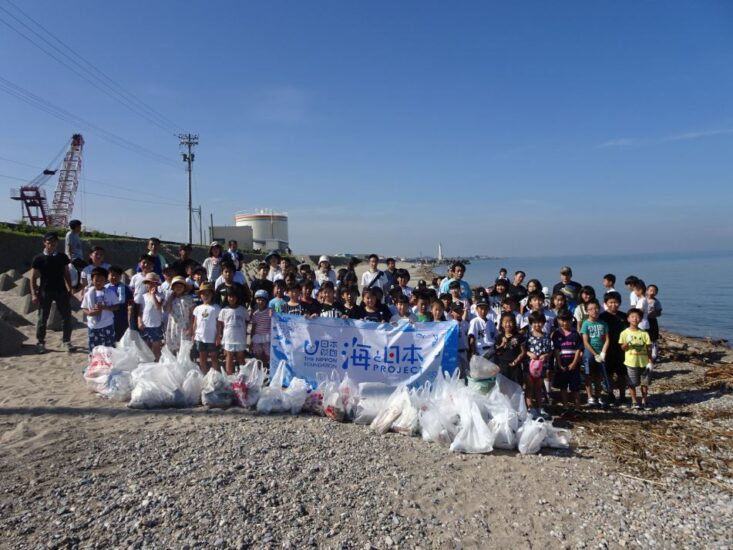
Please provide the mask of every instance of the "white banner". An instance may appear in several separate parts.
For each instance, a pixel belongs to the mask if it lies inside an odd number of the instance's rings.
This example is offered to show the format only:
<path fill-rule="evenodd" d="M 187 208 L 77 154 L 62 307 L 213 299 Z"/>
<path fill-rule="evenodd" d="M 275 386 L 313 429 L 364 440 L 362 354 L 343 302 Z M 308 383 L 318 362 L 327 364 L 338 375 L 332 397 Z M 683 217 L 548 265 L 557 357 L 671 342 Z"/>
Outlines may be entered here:
<path fill-rule="evenodd" d="M 327 378 L 334 369 L 341 377 L 346 372 L 354 382 L 381 382 L 393 385 L 401 384 L 418 385 L 429 380 L 433 380 L 440 369 L 452 373 L 457 367 L 458 324 L 454 321 L 426 323 L 379 324 L 374 322 L 323 318 L 308 318 L 274 313 L 272 320 L 270 373 L 273 374 L 280 361 L 286 361 L 288 374 L 286 382 L 293 376 L 303 378 L 315 386 L 320 373 Z"/>

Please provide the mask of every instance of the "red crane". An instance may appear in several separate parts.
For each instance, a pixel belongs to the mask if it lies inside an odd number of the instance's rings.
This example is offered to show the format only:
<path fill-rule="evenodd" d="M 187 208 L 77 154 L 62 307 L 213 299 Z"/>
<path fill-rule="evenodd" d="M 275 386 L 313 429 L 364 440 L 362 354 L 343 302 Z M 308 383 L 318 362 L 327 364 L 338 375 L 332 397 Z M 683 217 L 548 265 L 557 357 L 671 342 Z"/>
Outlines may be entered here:
<path fill-rule="evenodd" d="M 84 140 L 81 134 L 73 134 L 60 168 L 45 170 L 27 185 L 11 190 L 11 199 L 21 201 L 23 205 L 23 220 L 33 226 L 66 227 L 73 211 L 75 196 L 78 188 L 82 165 L 82 153 Z M 52 175 L 59 173 L 58 183 L 49 208 L 44 187 Z"/>

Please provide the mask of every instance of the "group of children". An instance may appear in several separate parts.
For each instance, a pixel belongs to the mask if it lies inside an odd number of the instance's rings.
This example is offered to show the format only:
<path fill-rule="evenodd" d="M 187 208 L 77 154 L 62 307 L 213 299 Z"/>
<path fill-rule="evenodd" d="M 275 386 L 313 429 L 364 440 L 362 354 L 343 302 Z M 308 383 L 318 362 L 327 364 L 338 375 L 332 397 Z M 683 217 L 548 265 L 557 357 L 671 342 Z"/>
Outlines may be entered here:
<path fill-rule="evenodd" d="M 379 258 L 373 254 L 359 284 L 353 265 L 334 273 L 328 257 L 322 255 L 315 270 L 308 263 L 295 266 L 275 252 L 257 266 L 257 277 L 249 283 L 241 270 L 242 262 L 231 242 L 227 252 L 217 243 L 213 243 L 203 267 L 190 259 L 184 244 L 179 260 L 169 265 L 153 249 L 142 255 L 129 286 L 122 282 L 122 269 L 104 263 L 104 251 L 96 246 L 80 278 L 87 287 L 81 304 L 87 319 L 90 349 L 97 345 L 113 345 L 129 326 L 138 330 L 158 359 L 163 342 L 175 354 L 184 340 L 193 341 L 201 370 L 220 369 L 220 358 L 228 374 L 250 354 L 269 365 L 270 327 L 272 313 L 318 317 L 356 319 L 384 323 L 457 321 L 460 330 L 458 353 L 461 376 L 471 383 L 469 372 L 470 357 L 478 354 L 496 363 L 503 375 L 524 386 L 532 417 L 549 416 L 544 407 L 551 402 L 551 388 L 559 390 L 558 406 L 578 407 L 583 385 L 589 407 L 625 402 L 627 386 L 634 408 L 648 407 L 647 394 L 659 339 L 657 317 L 662 313 L 656 288 L 635 277 L 626 278 L 631 306 L 626 315 L 620 309 L 622 297 L 614 288 L 616 278 L 610 273 L 603 279 L 604 295 L 599 302 L 593 288 L 575 283 L 569 266 L 561 269 L 561 281 L 550 291 L 534 278 L 523 286 L 524 272 L 518 271 L 510 283 L 504 269 L 490 287 L 471 288 L 462 278 L 466 268 L 460 261 L 452 265 L 446 278 L 409 286 L 410 274 L 390 258 L 384 271 L 378 269 Z"/>

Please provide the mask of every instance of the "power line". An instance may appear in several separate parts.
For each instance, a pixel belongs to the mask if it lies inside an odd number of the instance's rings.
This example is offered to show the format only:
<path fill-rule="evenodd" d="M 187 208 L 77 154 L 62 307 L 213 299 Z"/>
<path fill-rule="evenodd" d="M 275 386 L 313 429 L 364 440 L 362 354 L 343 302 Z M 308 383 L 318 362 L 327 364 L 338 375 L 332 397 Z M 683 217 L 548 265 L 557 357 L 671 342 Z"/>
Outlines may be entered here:
<path fill-rule="evenodd" d="M 146 104 L 76 52 L 25 12 L 9 0 L 6 0 L 8 4 L 41 29 L 59 44 L 65 48 L 91 68 L 91 70 L 83 65 L 74 57 L 61 49 L 4 7 L 0 6 L 0 10 L 5 13 L 64 58 L 62 59 L 27 35 L 5 19 L 0 18 L 1 22 L 42 51 L 91 85 L 136 114 L 168 133 L 176 134 L 180 127 Z M 75 68 L 68 64 L 65 59 L 77 67 Z"/>
<path fill-rule="evenodd" d="M 0 76 L 0 90 L 22 101 L 63 121 L 76 126 L 80 124 L 90 129 L 108 142 L 159 162 L 175 167 L 179 166 L 176 162 L 169 158 L 149 150 L 71 113 L 63 108 L 57 106 Z"/>
<path fill-rule="evenodd" d="M 99 185 L 136 193 L 141 192 L 141 189 L 128 187 L 117 184 L 114 184 L 91 178 L 89 178 L 82 174 L 83 179 L 87 182 L 95 183 Z M 41 170 L 45 169 L 39 166 L 26 163 L 0 156 L 0 161 L 6 161 L 31 168 Z M 169 197 L 149 193 L 147 189 L 144 190 L 146 197 L 152 197 L 166 200 Z M 21 178 L 6 176 L 6 177 L 19 180 L 20 182 Z M 29 180 L 21 180 L 25 181 Z"/>

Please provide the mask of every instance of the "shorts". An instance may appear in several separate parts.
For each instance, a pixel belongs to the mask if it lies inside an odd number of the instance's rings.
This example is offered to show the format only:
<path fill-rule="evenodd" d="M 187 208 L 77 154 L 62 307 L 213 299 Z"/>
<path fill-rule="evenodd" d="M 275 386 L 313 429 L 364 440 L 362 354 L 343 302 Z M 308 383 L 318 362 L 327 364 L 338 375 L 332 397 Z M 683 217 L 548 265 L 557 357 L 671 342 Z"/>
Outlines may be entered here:
<path fill-rule="evenodd" d="M 115 329 L 113 325 L 111 326 L 95 329 L 88 328 L 88 344 L 90 353 L 95 346 L 101 346 L 114 347 L 115 343 Z"/>
<path fill-rule="evenodd" d="M 163 331 L 162 327 L 158 326 L 159 327 L 146 327 L 142 330 L 141 335 L 144 341 L 149 342 L 159 342 L 163 340 Z"/>
<path fill-rule="evenodd" d="M 561 390 L 568 390 L 572 392 L 580 391 L 581 385 L 580 368 L 577 368 L 571 371 L 557 369 L 555 371 L 552 386 Z"/>
<path fill-rule="evenodd" d="M 263 343 L 253 342 L 252 347 L 253 354 L 257 357 L 264 357 L 269 358 L 270 352 L 270 342 Z"/>
<path fill-rule="evenodd" d="M 633 388 L 640 386 L 649 386 L 651 383 L 651 371 L 645 368 L 633 367 L 627 367 L 627 383 L 628 387 Z"/>
<path fill-rule="evenodd" d="M 223 350 L 227 352 L 237 353 L 239 352 L 243 352 L 247 349 L 245 344 L 223 343 L 222 346 Z"/>
<path fill-rule="evenodd" d="M 217 351 L 217 347 L 215 343 L 208 343 L 196 340 L 195 343 L 196 350 L 200 353 L 213 353 Z"/>
<path fill-rule="evenodd" d="M 583 357 L 584 373 L 587 376 L 599 376 L 603 374 L 603 364 L 596 361 L 594 356 L 585 349 Z"/>

